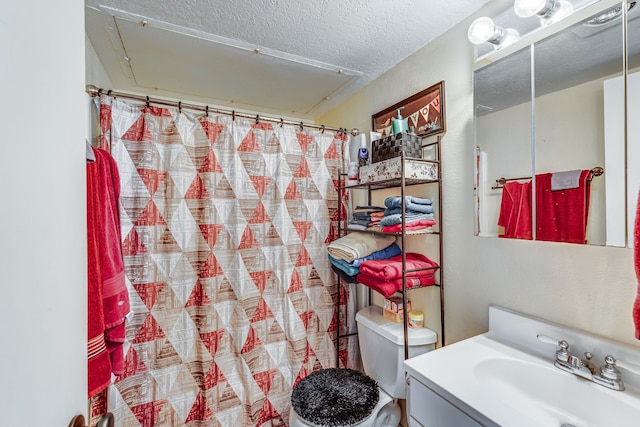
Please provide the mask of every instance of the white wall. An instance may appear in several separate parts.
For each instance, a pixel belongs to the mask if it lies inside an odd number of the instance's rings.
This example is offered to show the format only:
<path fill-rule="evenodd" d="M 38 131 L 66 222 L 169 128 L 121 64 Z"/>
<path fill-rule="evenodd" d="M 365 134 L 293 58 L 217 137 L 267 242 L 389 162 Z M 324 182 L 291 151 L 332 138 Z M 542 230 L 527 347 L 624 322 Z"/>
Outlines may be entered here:
<path fill-rule="evenodd" d="M 482 10 L 401 63 L 317 122 L 332 125 L 344 122 L 368 132 L 372 114 L 441 80 L 445 80 L 447 133 L 443 140 L 443 189 L 445 270 L 446 342 L 451 343 L 488 330 L 488 305 L 495 304 L 636 345 L 640 345 L 634 338 L 631 311 L 637 284 L 633 267 L 633 251 L 629 249 L 478 237 L 474 236 L 473 172 L 474 148 L 472 84 L 473 46 L 467 41 L 466 31 L 473 18 L 483 15 L 493 16 L 513 3 L 502 0 L 495 0 Z"/>
<path fill-rule="evenodd" d="M 25 2 L 4 2 L 0 17 L 0 32 L 2 63 L 0 67 L 0 121 L 2 128 L 2 151 L 0 158 L 1 206 L 0 221 L 0 426 L 45 425 L 66 426 L 75 414 L 87 414 L 86 250 L 85 157 L 84 30 L 83 4 L 82 0 L 34 1 Z"/>

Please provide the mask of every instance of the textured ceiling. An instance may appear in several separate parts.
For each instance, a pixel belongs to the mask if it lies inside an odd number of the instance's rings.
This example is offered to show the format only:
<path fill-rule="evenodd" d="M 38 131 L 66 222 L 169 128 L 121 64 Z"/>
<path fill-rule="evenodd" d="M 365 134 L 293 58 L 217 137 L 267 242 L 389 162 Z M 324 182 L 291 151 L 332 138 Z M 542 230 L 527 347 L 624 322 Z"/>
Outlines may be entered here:
<path fill-rule="evenodd" d="M 297 0 L 237 0 L 230 2 L 215 0 L 189 0 L 178 2 L 167 0 L 86 0 L 86 32 L 113 85 L 118 89 L 152 94 L 156 91 L 183 94 L 187 100 L 207 99 L 220 105 L 260 112 L 298 117 L 313 120 L 338 104 L 484 5 L 489 0 L 352 0 L 348 1 L 328 0 L 301 1 Z"/>

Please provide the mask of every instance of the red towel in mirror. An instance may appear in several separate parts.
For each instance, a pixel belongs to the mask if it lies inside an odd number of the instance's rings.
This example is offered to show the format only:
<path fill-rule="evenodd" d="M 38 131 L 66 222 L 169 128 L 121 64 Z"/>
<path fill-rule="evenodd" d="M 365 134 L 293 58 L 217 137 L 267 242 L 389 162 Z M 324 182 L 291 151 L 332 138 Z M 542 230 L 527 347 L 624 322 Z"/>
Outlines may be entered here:
<path fill-rule="evenodd" d="M 498 236 L 500 237 L 532 240 L 531 195 L 531 181 L 523 183 L 514 181 L 504 183 L 500 211 L 497 225 L 504 227 L 504 232 Z"/>
<path fill-rule="evenodd" d="M 552 173 L 536 174 L 536 239 L 539 240 L 585 244 L 590 194 L 589 184 L 587 180 L 591 170 L 583 170 L 580 175 L 578 188 L 551 191 L 551 185 Z"/>

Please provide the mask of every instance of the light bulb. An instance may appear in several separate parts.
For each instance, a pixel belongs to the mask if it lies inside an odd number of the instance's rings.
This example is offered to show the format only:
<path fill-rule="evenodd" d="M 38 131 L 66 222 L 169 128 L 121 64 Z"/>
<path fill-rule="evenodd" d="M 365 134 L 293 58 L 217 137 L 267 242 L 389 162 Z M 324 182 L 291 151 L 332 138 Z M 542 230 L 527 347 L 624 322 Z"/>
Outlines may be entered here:
<path fill-rule="evenodd" d="M 496 27 L 494 23 L 491 18 L 486 17 L 482 17 L 475 20 L 470 26 L 468 30 L 468 38 L 471 43 L 476 44 L 481 44 L 487 41 L 492 37 L 496 30 Z"/>
<path fill-rule="evenodd" d="M 495 45 L 496 48 L 503 47 L 516 41 L 519 39 L 519 35 L 517 31 L 513 29 L 505 29 L 494 24 L 494 23 L 489 17 L 481 17 L 472 22 L 468 30 L 468 38 L 471 43 L 479 45 L 485 42 L 489 42 Z"/>
<path fill-rule="evenodd" d="M 559 21 L 573 13 L 573 7 L 569 1 L 561 0 L 556 2 L 553 9 L 552 13 L 549 13 L 541 17 L 541 21 L 543 25 L 548 25 L 555 22 Z"/>
<path fill-rule="evenodd" d="M 572 4 L 565 0 L 515 0 L 514 5 L 514 10 L 517 15 L 525 18 L 537 15 L 539 16 L 542 24 L 547 25 L 560 20 L 568 16 L 573 12 L 573 8 Z"/>
<path fill-rule="evenodd" d="M 515 0 L 514 5 L 514 10 L 517 15 L 524 18 L 533 16 L 537 14 L 541 11 L 547 6 L 548 0 Z"/>

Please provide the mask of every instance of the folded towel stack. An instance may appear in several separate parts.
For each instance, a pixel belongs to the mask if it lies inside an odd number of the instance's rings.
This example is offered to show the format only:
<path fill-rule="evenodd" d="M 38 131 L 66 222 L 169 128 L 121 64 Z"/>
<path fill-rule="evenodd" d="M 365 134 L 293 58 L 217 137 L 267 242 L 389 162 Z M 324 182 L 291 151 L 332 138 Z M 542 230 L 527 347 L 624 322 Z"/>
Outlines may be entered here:
<path fill-rule="evenodd" d="M 436 224 L 434 217 L 434 209 L 432 205 L 432 200 L 427 198 L 421 198 L 410 196 L 405 196 L 405 208 L 404 217 L 406 230 L 418 230 L 430 227 Z M 401 232 L 403 216 L 402 207 L 402 198 L 399 196 L 393 196 L 385 199 L 384 203 L 386 207 L 383 218 L 379 221 L 383 232 Z"/>
<path fill-rule="evenodd" d="M 357 275 L 356 280 L 361 283 L 375 290 L 387 298 L 402 289 L 402 255 L 398 255 L 385 260 L 367 260 L 362 262 L 360 266 L 360 274 Z M 423 255 L 418 253 L 407 253 L 405 257 L 406 261 L 406 284 L 407 288 L 419 286 L 426 286 L 435 284 L 435 273 L 439 267 L 437 263 Z"/>
<path fill-rule="evenodd" d="M 333 258 L 340 259 L 348 262 L 352 262 L 356 259 L 366 257 L 374 252 L 385 248 L 395 242 L 395 236 L 376 235 L 362 232 L 353 232 L 330 243 L 327 248 L 329 253 Z"/>
<path fill-rule="evenodd" d="M 347 227 L 350 230 L 359 231 L 366 230 L 370 225 L 371 227 L 372 218 L 378 218 L 384 214 L 385 208 L 378 206 L 356 206 L 353 212 L 352 217 Z M 373 221 L 375 222 L 379 222 L 379 219 Z"/>
<path fill-rule="evenodd" d="M 353 232 L 329 244 L 328 249 L 328 257 L 333 267 L 338 269 L 347 276 L 354 277 L 360 273 L 360 266 L 364 261 L 371 260 L 384 260 L 401 254 L 401 249 L 395 242 L 395 237 L 357 232 Z"/>

